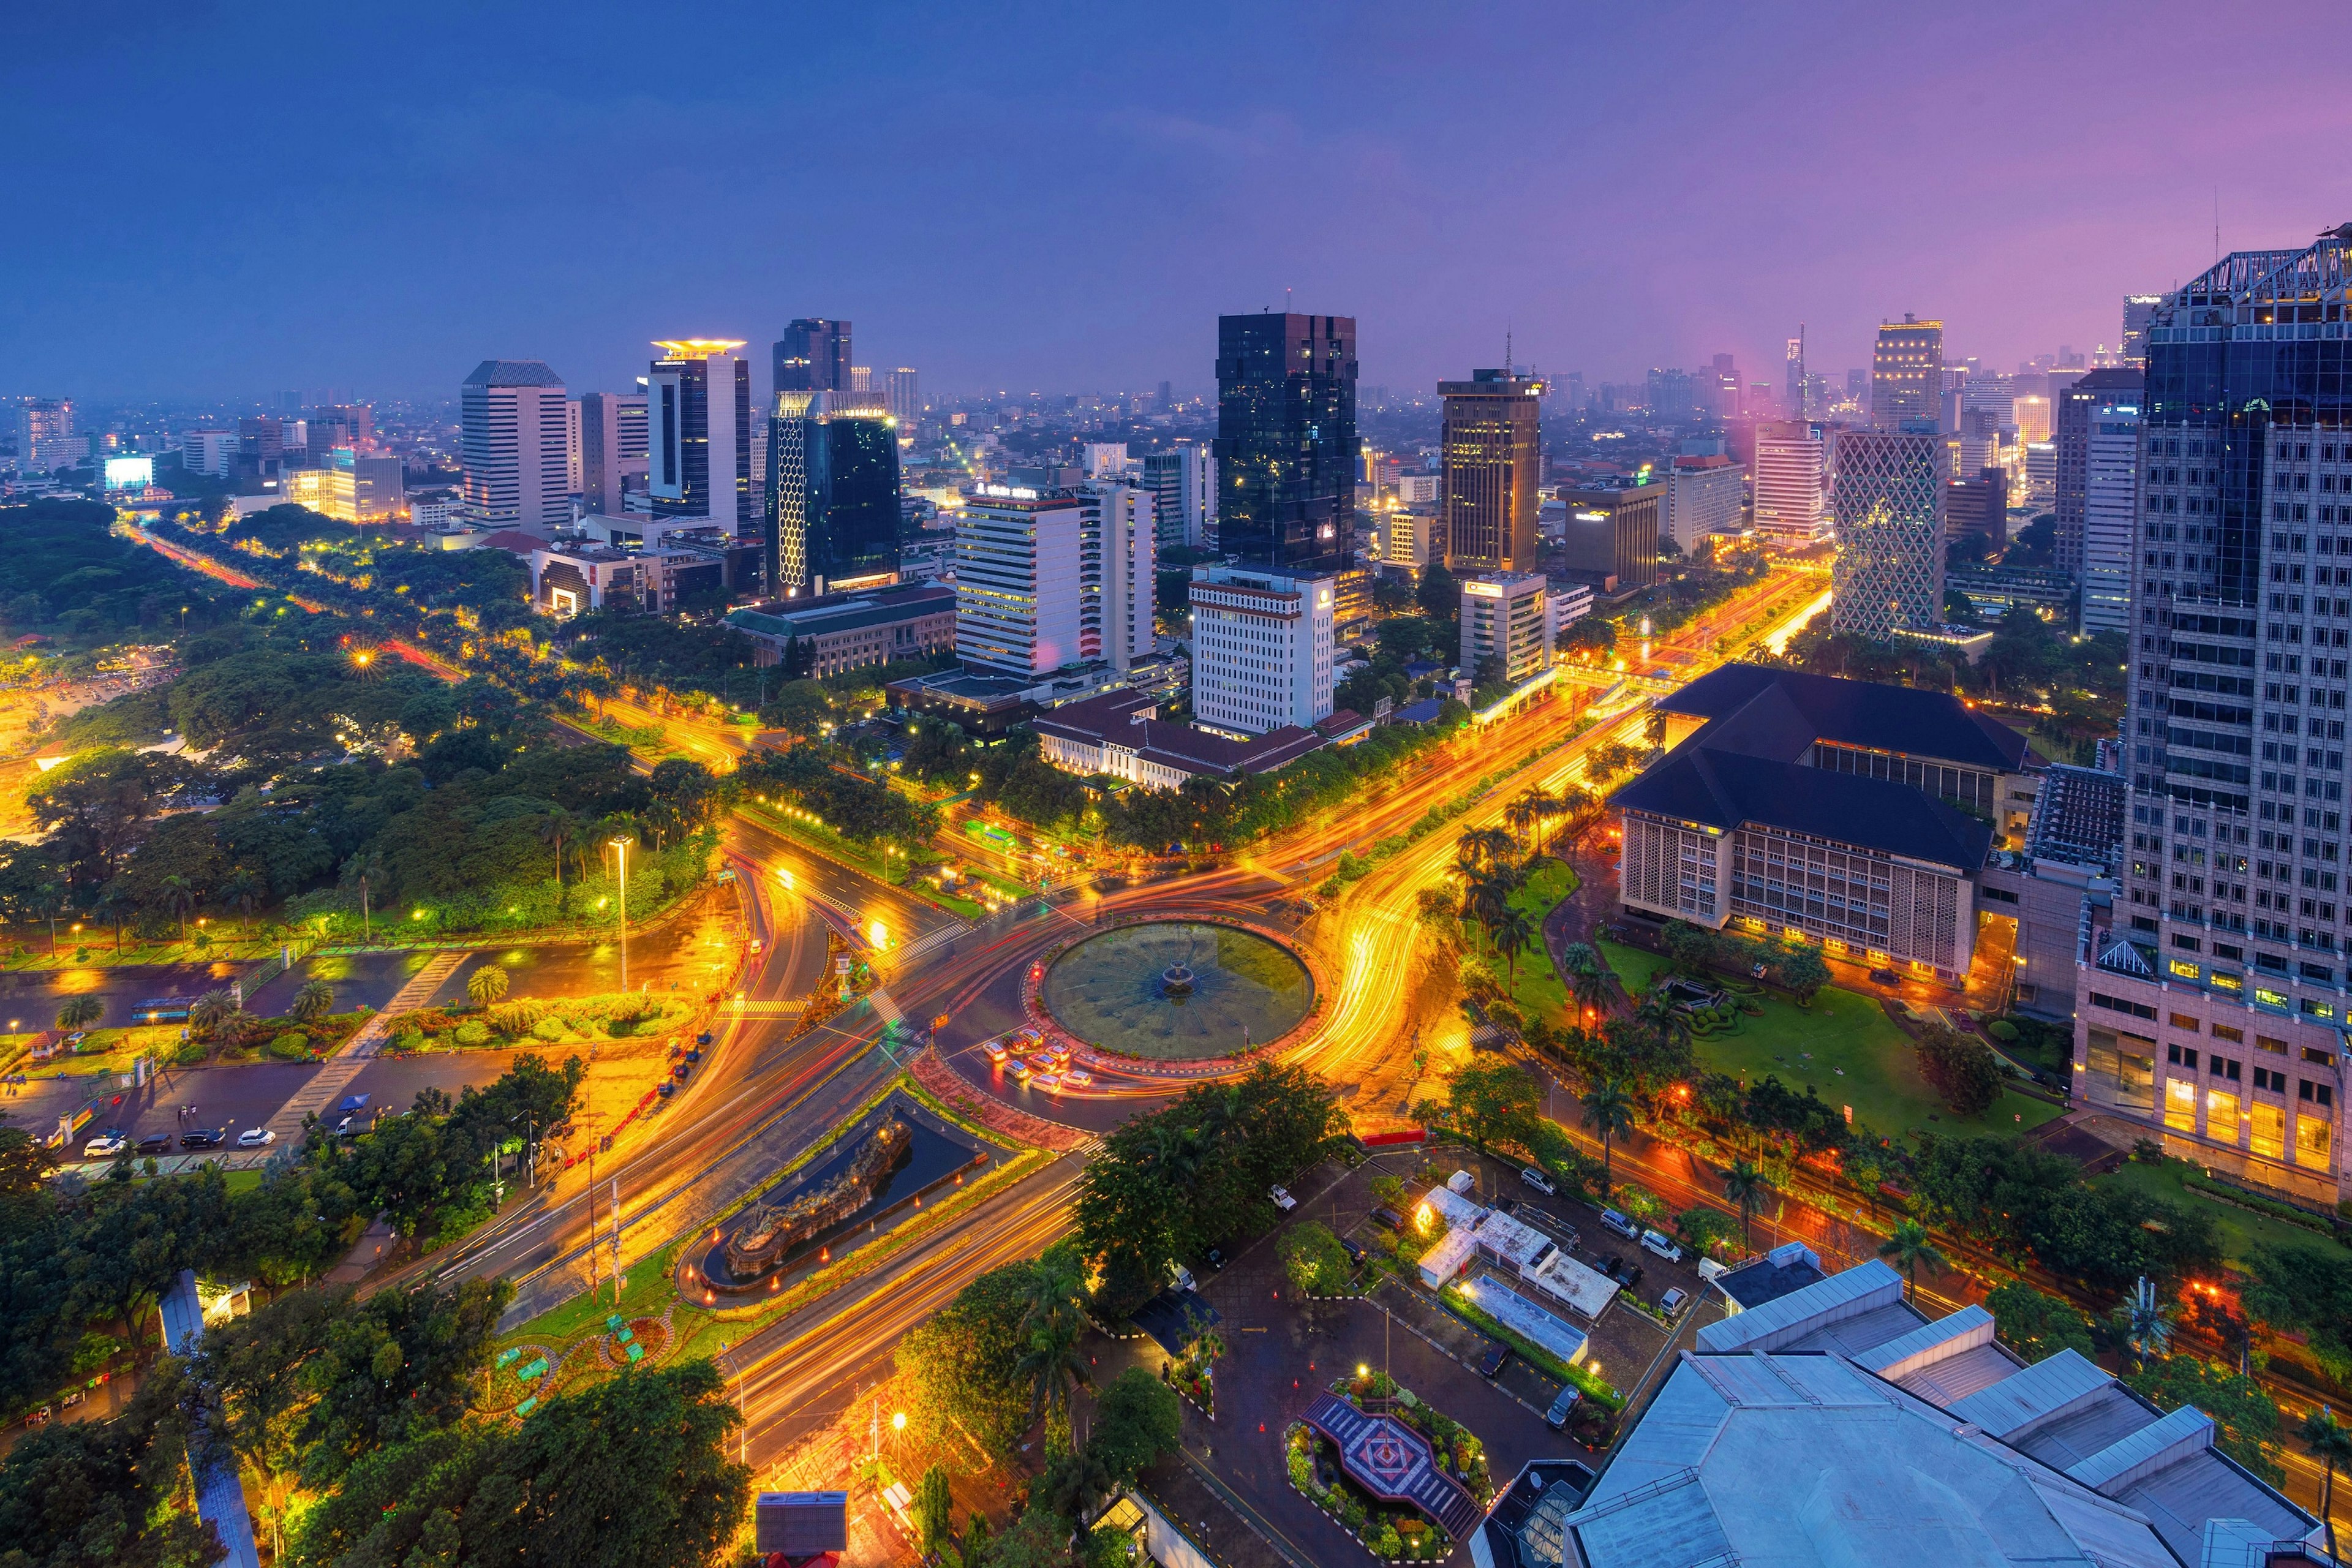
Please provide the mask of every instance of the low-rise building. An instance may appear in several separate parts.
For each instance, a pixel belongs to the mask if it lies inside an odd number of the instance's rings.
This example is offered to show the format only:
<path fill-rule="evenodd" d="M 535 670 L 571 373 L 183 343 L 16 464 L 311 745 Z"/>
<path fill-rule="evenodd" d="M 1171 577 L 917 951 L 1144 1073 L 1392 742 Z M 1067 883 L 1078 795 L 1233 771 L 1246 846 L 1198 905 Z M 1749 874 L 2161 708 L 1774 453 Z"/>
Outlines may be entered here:
<path fill-rule="evenodd" d="M 1538 573 L 1496 572 L 1467 578 L 1461 584 L 1459 620 L 1461 664 L 1475 672 L 1490 658 L 1504 684 L 1515 687 L 1549 668 L 1552 663 L 1554 623 L 1548 606 L 1547 578 Z"/>
<path fill-rule="evenodd" d="M 2021 849 L 1996 853 L 1982 876 L 1979 890 L 1986 916 L 2014 920 L 2014 1002 L 2019 1011 L 2071 1024 L 2076 1008 L 2077 961 L 2092 922 L 2111 910 L 2124 844 L 2127 786 L 2122 773 L 2054 764 L 2041 777 L 2029 837 Z"/>
<path fill-rule="evenodd" d="M 752 638 L 758 666 L 780 668 L 788 679 L 821 678 L 857 668 L 953 652 L 956 634 L 955 592 L 951 587 L 928 584 L 883 588 L 774 602 L 730 612 L 727 622 Z"/>
<path fill-rule="evenodd" d="M 1244 741 L 1158 719 L 1156 700 L 1142 693 L 1129 689 L 1093 697 L 1044 712 L 1030 721 L 1045 761 L 1068 772 L 1090 776 L 1105 775 L 1151 789 L 1178 789 L 1195 777 L 1223 782 L 1245 770 L 1254 775 L 1272 772 L 1330 742 L 1321 729 L 1285 725 Z"/>
<path fill-rule="evenodd" d="M 1595 478 L 1559 488 L 1558 496 L 1567 505 L 1564 559 L 1569 576 L 1609 592 L 1647 586 L 1654 583 L 1667 487 L 1664 480 L 1630 476 L 1619 479 Z"/>
<path fill-rule="evenodd" d="M 665 548 L 627 550 L 585 542 L 562 544 L 543 543 L 530 552 L 530 562 L 534 606 L 542 613 L 565 618 L 592 609 L 651 613 L 673 613 L 685 596 L 721 588 L 721 565 L 695 552 Z"/>

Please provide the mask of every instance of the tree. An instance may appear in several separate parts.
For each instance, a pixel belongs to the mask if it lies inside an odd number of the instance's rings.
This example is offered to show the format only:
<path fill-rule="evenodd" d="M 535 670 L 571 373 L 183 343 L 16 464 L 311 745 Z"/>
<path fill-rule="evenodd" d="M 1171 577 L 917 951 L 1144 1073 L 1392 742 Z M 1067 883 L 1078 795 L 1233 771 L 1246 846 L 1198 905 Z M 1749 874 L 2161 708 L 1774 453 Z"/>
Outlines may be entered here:
<path fill-rule="evenodd" d="M 1729 1238 L 1730 1220 L 1719 1210 L 1702 1205 L 1685 1209 L 1675 1217 L 1676 1231 L 1692 1248 L 1702 1253 L 1711 1251 L 1720 1243 Z"/>
<path fill-rule="evenodd" d="M 1507 906 L 1492 924 L 1491 938 L 1496 950 L 1507 961 L 1507 982 L 1516 990 L 1516 962 L 1518 955 L 1536 943 L 1539 930 L 1536 920 L 1523 910 Z"/>
<path fill-rule="evenodd" d="M 2338 1468 L 2352 1467 L 2352 1429 L 2334 1416 L 2331 1409 L 2325 1405 L 2306 1417 L 2297 1428 L 2297 1436 L 2324 1468 L 2319 1513 L 2326 1524 L 2327 1552 L 2331 1560 L 2339 1561 L 2332 1510 L 2333 1483 Z"/>
<path fill-rule="evenodd" d="M 502 966 L 493 963 L 480 965 L 468 976 L 466 987 L 467 996 L 478 1008 L 486 1008 L 506 996 L 509 987 L 509 975 Z"/>
<path fill-rule="evenodd" d="M 1139 1367 L 1129 1366 L 1104 1388 L 1097 1402 L 1087 1447 L 1097 1451 L 1116 1485 L 1129 1485 L 1142 1469 L 1164 1456 L 1173 1453 L 1181 1443 L 1181 1402 L 1174 1391 Z"/>
<path fill-rule="evenodd" d="M 273 1557 L 284 1557 L 286 1528 L 301 1491 L 299 1470 L 310 1396 L 306 1382 L 307 1363 L 323 1338 L 328 1317 L 349 1305 L 349 1292 L 299 1292 L 289 1295 L 247 1316 L 208 1327 L 191 1360 L 191 1375 L 217 1400 L 218 1413 L 206 1427 L 213 1439 L 260 1482 L 252 1500 L 271 1540 Z"/>
<path fill-rule="evenodd" d="M 1098 1500 L 1116 1489 L 1119 1481 L 1108 1466 L 1103 1451 L 1092 1444 L 1053 1456 L 1032 1491 L 1031 1511 L 1043 1511 L 1058 1520 L 1087 1520 L 1096 1514 Z"/>
<path fill-rule="evenodd" d="M 1587 1011 L 1597 1014 L 1606 998 L 1608 976 L 1596 951 L 1587 943 L 1570 943 L 1563 952 L 1563 971 L 1569 993 L 1581 1013 Z"/>
<path fill-rule="evenodd" d="M 1452 1125 L 1485 1152 L 1499 1143 L 1530 1149 L 1541 1101 L 1541 1090 L 1526 1070 L 1510 1061 L 1474 1058 L 1444 1078 Z"/>
<path fill-rule="evenodd" d="M 1538 786 L 1530 784 L 1507 805 L 1504 813 L 1505 819 L 1512 832 L 1525 843 L 1538 844 L 1536 835 L 1556 807 L 1553 797 Z"/>
<path fill-rule="evenodd" d="M 1292 1289 L 1301 1294 L 1325 1296 L 1339 1294 L 1352 1275 L 1350 1258 L 1335 1233 L 1319 1221 L 1307 1220 L 1293 1226 L 1284 1233 L 1277 1247 Z"/>
<path fill-rule="evenodd" d="M 2268 1326 L 2306 1335 L 2314 1357 L 2337 1381 L 2352 1380 L 2352 1258 L 2337 1247 L 2294 1246 L 2258 1248 L 2249 1262 L 2250 1282 L 2241 1294 L 2248 1316 Z"/>
<path fill-rule="evenodd" d="M 1988 1293 L 1985 1305 L 1994 1317 L 1999 1339 L 2028 1361 L 2038 1361 L 2069 1348 L 2088 1358 L 2094 1352 L 2091 1321 L 2071 1303 L 2047 1294 L 2021 1280 L 2006 1281 Z"/>
<path fill-rule="evenodd" d="M 1452 621 L 1458 616 L 1460 608 L 1460 590 L 1458 581 L 1451 572 L 1442 564 L 1433 562 L 1423 572 L 1416 591 L 1416 602 L 1423 615 L 1439 621 Z"/>
<path fill-rule="evenodd" d="M 1981 1114 L 1997 1101 L 2002 1090 L 2002 1074 L 1997 1058 L 1983 1042 L 1938 1022 L 1923 1029 L 1916 1041 L 1922 1072 L 1955 1116 L 1970 1117 Z"/>
<path fill-rule="evenodd" d="M 84 994 L 68 998 L 61 1006 L 57 1016 L 57 1026 L 61 1030 L 81 1029 L 97 1023 L 103 1015 L 103 1002 L 95 994 Z"/>
<path fill-rule="evenodd" d="M 252 914 L 268 889 L 268 879 L 248 868 L 238 867 L 221 884 L 217 892 L 224 903 L 240 910 L 242 933 L 249 935 Z"/>
<path fill-rule="evenodd" d="M 1049 1422 L 1071 1420 L 1073 1394 L 1077 1388 L 1091 1386 L 1078 1347 L 1085 1322 L 1083 1309 L 1084 1272 L 1076 1247 L 1066 1240 L 1047 1248 L 1033 1267 L 1024 1285 L 1021 1329 L 1027 1344 L 1016 1365 L 1031 1385 L 1030 1419 L 1044 1415 Z"/>
<path fill-rule="evenodd" d="M 356 888 L 362 899 L 363 921 L 363 942 L 372 942 L 372 894 L 382 889 L 386 879 L 386 872 L 383 856 L 372 849 L 352 855 L 345 861 L 341 869 L 341 883 L 346 888 Z"/>
<path fill-rule="evenodd" d="M 224 988 L 204 993 L 190 1008 L 189 1022 L 192 1032 L 199 1038 L 212 1038 L 236 1011 L 236 1005 L 231 994 Z"/>
<path fill-rule="evenodd" d="M 161 882 L 164 905 L 178 922 L 180 938 L 185 941 L 187 915 L 200 900 L 200 892 L 190 878 L 173 872 L 163 877 Z"/>
<path fill-rule="evenodd" d="M 1739 1206 L 1743 1249 L 1751 1250 L 1750 1224 L 1753 1211 L 1758 1202 L 1770 1188 L 1762 1170 L 1744 1158 L 1733 1163 L 1724 1173 L 1725 1196 Z"/>
<path fill-rule="evenodd" d="M 927 1557 L 937 1552 L 941 1546 L 947 1544 L 952 1532 L 952 1503 L 949 1475 L 944 1466 L 935 1462 L 923 1472 L 915 1492 L 913 1513 L 918 1531 L 919 1550 Z"/>
<path fill-rule="evenodd" d="M 1633 1101 L 1617 1081 L 1609 1079 L 1592 1087 L 1580 1099 L 1582 1126 L 1596 1132 L 1602 1148 L 1602 1194 L 1605 1198 L 1612 1188 L 1612 1147 L 1613 1141 L 1632 1131 L 1633 1125 Z"/>
<path fill-rule="evenodd" d="M 289 1005 L 289 1016 L 307 1023 L 326 1016 L 332 1011 L 333 994 L 331 986 L 323 979 L 314 977 L 308 980 L 295 992 Z"/>
<path fill-rule="evenodd" d="M 905 1334 L 895 1353 L 896 1367 L 908 1385 L 910 1414 L 927 1436 L 943 1436 L 951 1431 L 950 1416 L 992 1458 L 1008 1456 L 1029 1424 L 1029 1389 L 1023 1382 L 1019 1363 L 1027 1345 L 1020 1331 L 1033 1265 L 1022 1262 L 989 1271 L 964 1287 L 946 1307 Z"/>
<path fill-rule="evenodd" d="M 1906 1218 L 1897 1224 L 1888 1238 L 1878 1247 L 1878 1256 L 1893 1262 L 1904 1271 L 1910 1294 L 1916 1297 L 1916 1276 L 1917 1268 L 1923 1264 L 1937 1268 L 1948 1266 L 1946 1258 L 1935 1246 L 1927 1228 L 1916 1220 Z"/>
<path fill-rule="evenodd" d="M 2159 1297 L 2154 1284 L 2144 1275 L 2115 1314 L 2116 1321 L 2134 1356 L 2137 1368 L 2144 1373 L 2150 1360 L 2168 1356 L 2173 1331 L 2173 1307 Z"/>
<path fill-rule="evenodd" d="M 2277 1456 L 2282 1416 L 2275 1400 L 2257 1382 L 2189 1354 L 2166 1358 L 2126 1379 L 2130 1387 L 2167 1411 L 2190 1405 L 2214 1420 L 2217 1429 L 2217 1447 L 2265 1481 L 2276 1486 L 2284 1480 L 2284 1469 Z"/>
<path fill-rule="evenodd" d="M 126 1414 L 111 1420 L 51 1424 L 26 1435 L 0 1462 L 0 1562 L 26 1568 L 207 1568 L 225 1552 L 215 1531 L 186 1506 L 186 1407 L 194 1394 L 177 1363 L 167 1359 L 147 1370 Z"/>
<path fill-rule="evenodd" d="M 1810 943 L 1790 941 L 1782 949 L 1774 962 L 1782 984 L 1797 995 L 1800 1001 L 1808 1005 L 1822 985 L 1826 984 L 1831 977 L 1827 964 L 1817 949 Z"/>

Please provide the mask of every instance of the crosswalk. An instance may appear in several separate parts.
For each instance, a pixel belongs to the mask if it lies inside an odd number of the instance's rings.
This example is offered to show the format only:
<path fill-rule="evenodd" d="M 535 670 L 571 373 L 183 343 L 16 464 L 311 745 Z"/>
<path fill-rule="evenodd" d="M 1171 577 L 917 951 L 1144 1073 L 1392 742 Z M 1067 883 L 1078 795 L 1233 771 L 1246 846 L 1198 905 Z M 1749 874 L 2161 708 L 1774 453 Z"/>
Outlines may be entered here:
<path fill-rule="evenodd" d="M 306 1118 L 321 1113 L 340 1100 L 378 1051 L 396 1016 L 423 1006 L 467 960 L 468 950 L 436 953 L 378 1013 L 373 1016 L 279 1110 L 268 1124 L 282 1143 L 299 1141 Z"/>

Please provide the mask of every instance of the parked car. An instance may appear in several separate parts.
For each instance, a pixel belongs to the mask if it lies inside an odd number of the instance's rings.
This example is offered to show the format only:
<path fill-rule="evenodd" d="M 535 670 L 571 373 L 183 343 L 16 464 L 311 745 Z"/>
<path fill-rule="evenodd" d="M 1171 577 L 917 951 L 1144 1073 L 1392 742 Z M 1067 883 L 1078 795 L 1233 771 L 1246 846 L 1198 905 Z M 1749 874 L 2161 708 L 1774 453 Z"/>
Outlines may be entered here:
<path fill-rule="evenodd" d="M 1572 1385 L 1563 1386 L 1545 1415 L 1544 1419 L 1548 1426 L 1556 1432 L 1563 1431 L 1580 1399 L 1580 1391 Z"/>
<path fill-rule="evenodd" d="M 1641 1233 L 1640 1245 L 1643 1249 L 1668 1261 L 1681 1262 L 1685 1255 L 1682 1247 L 1664 1233 L 1654 1228 L 1646 1228 Z"/>
<path fill-rule="evenodd" d="M 167 1132 L 155 1132 L 141 1138 L 135 1147 L 140 1154 L 152 1155 L 168 1152 L 173 1147 L 173 1136 Z"/>
<path fill-rule="evenodd" d="M 1292 1210 L 1297 1206 L 1297 1200 L 1287 1191 L 1286 1187 L 1276 1184 L 1270 1188 L 1270 1196 L 1278 1208 L 1286 1212 Z"/>
<path fill-rule="evenodd" d="M 1667 1290 L 1661 1298 L 1658 1304 L 1661 1310 L 1670 1321 L 1677 1318 L 1689 1303 L 1688 1294 L 1678 1287 Z"/>
<path fill-rule="evenodd" d="M 1630 1240 L 1638 1239 L 1641 1230 L 1629 1216 L 1612 1208 L 1605 1208 L 1599 1213 L 1600 1223 L 1607 1229 Z"/>
<path fill-rule="evenodd" d="M 1227 1262 L 1226 1256 L 1220 1246 L 1213 1245 L 1205 1249 L 1204 1257 L 1208 1267 L 1214 1270 L 1222 1270 Z"/>
<path fill-rule="evenodd" d="M 1503 1344 L 1490 1342 L 1478 1363 L 1478 1369 L 1481 1375 L 1490 1380 L 1497 1377 L 1507 1363 L 1509 1352 Z"/>
<path fill-rule="evenodd" d="M 275 1142 L 276 1133 L 264 1126 L 246 1130 L 237 1136 L 236 1142 L 239 1147 L 247 1149 L 266 1147 Z"/>
<path fill-rule="evenodd" d="M 198 1129 L 183 1133 L 178 1141 L 182 1149 L 200 1149 L 219 1147 L 225 1139 L 222 1131 Z"/>
<path fill-rule="evenodd" d="M 1523 1184 L 1549 1196 L 1557 1195 L 1557 1187 L 1546 1173 L 1535 1166 L 1522 1167 L 1519 1175 Z"/>
<path fill-rule="evenodd" d="M 81 1152 L 85 1159 L 109 1158 L 122 1152 L 128 1146 L 128 1140 L 121 1131 L 110 1130 L 89 1140 Z"/>
<path fill-rule="evenodd" d="M 704 1047 L 708 1047 L 712 1043 L 713 1036 L 711 1032 L 704 1031 L 697 1036 L 697 1045 Z"/>
<path fill-rule="evenodd" d="M 1604 1274 L 1619 1282 L 1622 1287 L 1629 1290 L 1634 1288 L 1643 1276 L 1643 1268 L 1637 1263 L 1629 1263 L 1620 1256 L 1611 1255 L 1601 1267 Z"/>
<path fill-rule="evenodd" d="M 1364 1247 L 1351 1239 L 1341 1237 L 1340 1244 L 1350 1260 L 1352 1266 L 1361 1268 L 1367 1260 L 1368 1253 Z"/>
<path fill-rule="evenodd" d="M 1033 1070 L 1027 1061 L 1016 1058 L 1008 1061 L 1005 1066 L 1006 1074 L 1016 1081 L 1026 1082 L 1033 1075 Z"/>
<path fill-rule="evenodd" d="M 1370 1217 L 1374 1223 L 1391 1231 L 1401 1231 L 1404 1223 L 1403 1216 L 1392 1208 L 1386 1205 L 1379 1205 L 1370 1212 Z"/>
<path fill-rule="evenodd" d="M 1896 984 L 1900 983 L 1900 974 L 1891 968 L 1879 968 L 1869 971 L 1869 977 L 1873 982 L 1883 984 Z"/>

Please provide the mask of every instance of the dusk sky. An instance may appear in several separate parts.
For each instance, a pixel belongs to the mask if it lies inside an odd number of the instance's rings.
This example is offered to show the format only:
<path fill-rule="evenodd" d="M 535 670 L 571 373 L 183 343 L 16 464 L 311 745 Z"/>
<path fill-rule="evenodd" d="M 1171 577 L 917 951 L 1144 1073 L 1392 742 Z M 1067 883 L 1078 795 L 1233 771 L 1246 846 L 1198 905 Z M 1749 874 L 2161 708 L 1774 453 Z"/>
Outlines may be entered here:
<path fill-rule="evenodd" d="M 1216 313 L 1283 305 L 1359 319 L 1363 382 L 1404 389 L 1498 361 L 1508 328 L 1522 363 L 1603 381 L 1733 351 L 1747 379 L 1779 379 L 1781 339 L 1807 321 L 1818 372 L 1865 365 L 1874 321 L 1908 310 L 1946 321 L 1948 355 L 1993 361 L 2116 340 L 2122 295 L 2181 280 L 2211 260 L 2216 186 L 2223 248 L 2295 245 L 2352 215 L 2345 160 L 2352 7 L 2330 5 L 10 5 L 0 75 L 14 235 L 0 261 L 0 394 L 245 398 L 324 385 L 375 396 L 448 395 L 482 357 L 545 358 L 577 389 L 622 386 L 659 336 L 730 336 L 765 346 L 797 314 L 852 318 L 860 363 L 918 365 L 931 393 L 1210 386 Z"/>

